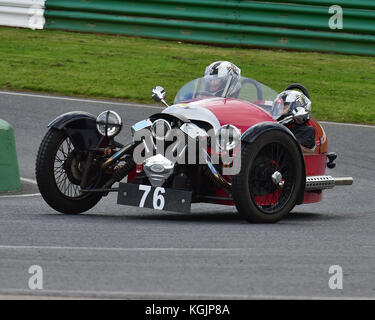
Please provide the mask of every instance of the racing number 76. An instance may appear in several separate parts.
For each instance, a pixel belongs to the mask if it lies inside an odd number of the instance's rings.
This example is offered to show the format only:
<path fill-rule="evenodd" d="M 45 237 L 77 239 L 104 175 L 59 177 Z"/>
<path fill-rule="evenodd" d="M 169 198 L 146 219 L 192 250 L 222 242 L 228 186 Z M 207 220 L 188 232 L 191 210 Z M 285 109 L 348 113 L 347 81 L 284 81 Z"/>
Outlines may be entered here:
<path fill-rule="evenodd" d="M 165 205 L 165 199 L 163 195 L 161 195 L 165 193 L 165 189 L 161 187 L 156 187 L 153 194 L 153 208 L 159 210 L 163 210 L 163 209 Z M 145 202 L 147 197 L 150 192 L 152 187 L 147 185 L 139 185 L 139 190 L 144 191 L 144 193 L 142 197 L 140 202 L 139 207 L 144 207 Z"/>

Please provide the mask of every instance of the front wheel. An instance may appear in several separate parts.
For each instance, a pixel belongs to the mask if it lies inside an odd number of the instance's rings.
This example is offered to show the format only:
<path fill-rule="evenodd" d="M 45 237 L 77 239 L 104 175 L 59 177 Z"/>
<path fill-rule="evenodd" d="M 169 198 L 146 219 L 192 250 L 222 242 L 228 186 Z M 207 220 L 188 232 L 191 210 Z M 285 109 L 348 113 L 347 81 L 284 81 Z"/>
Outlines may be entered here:
<path fill-rule="evenodd" d="M 103 195 L 100 193 L 81 193 L 80 184 L 85 164 L 85 160 L 79 152 L 74 147 L 65 131 L 59 130 L 52 128 L 46 134 L 39 148 L 36 163 L 36 179 L 41 194 L 45 201 L 55 210 L 67 214 L 78 214 L 86 211 L 94 207 Z M 99 171 L 93 171 L 89 173 L 90 179 L 89 184 L 93 186 L 100 182 Z"/>
<path fill-rule="evenodd" d="M 239 213 L 249 222 L 268 223 L 273 223 L 278 221 L 288 215 L 295 205 L 299 192 L 304 185 L 303 164 L 304 160 L 298 147 L 293 138 L 286 133 L 274 130 L 264 133 L 252 143 L 243 142 L 241 150 L 241 168 L 239 174 L 233 177 L 232 182 L 232 190 L 234 202 Z"/>

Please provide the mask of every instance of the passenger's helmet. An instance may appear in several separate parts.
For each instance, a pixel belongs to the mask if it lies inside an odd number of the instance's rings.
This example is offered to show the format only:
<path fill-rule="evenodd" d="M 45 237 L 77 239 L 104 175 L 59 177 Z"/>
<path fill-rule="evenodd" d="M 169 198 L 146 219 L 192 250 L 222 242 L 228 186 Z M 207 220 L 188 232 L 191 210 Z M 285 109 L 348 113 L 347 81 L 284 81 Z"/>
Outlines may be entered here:
<path fill-rule="evenodd" d="M 241 71 L 237 66 L 232 63 L 228 61 L 216 61 L 207 66 L 205 70 L 204 77 L 208 79 L 209 85 L 207 91 L 213 93 L 217 96 L 221 96 L 225 88 L 227 83 L 231 86 L 228 88 L 227 97 L 237 97 L 238 94 L 241 87 L 241 83 L 240 79 Z"/>
<path fill-rule="evenodd" d="M 287 90 L 280 93 L 275 100 L 273 104 L 272 111 L 272 116 L 276 119 L 283 118 L 289 115 L 294 115 L 298 114 L 300 116 L 296 118 L 298 123 L 302 123 L 310 119 L 311 107 L 311 101 L 302 93 L 298 91 L 294 90 Z"/>

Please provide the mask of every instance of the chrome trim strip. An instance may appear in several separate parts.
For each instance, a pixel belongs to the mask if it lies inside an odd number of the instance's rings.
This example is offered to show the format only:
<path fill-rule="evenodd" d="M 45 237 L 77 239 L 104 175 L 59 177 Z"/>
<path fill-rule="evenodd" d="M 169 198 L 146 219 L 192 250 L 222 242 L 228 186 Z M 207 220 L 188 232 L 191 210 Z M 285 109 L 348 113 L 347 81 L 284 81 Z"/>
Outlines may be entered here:
<path fill-rule="evenodd" d="M 192 123 L 184 123 L 180 128 L 181 132 L 182 131 L 190 137 L 194 139 L 200 136 L 205 137 L 207 137 L 208 136 L 205 130 L 202 129 L 198 126 Z"/>
<path fill-rule="evenodd" d="M 177 113 L 189 119 L 189 120 L 193 120 L 204 121 L 208 123 L 214 128 L 215 132 L 221 127 L 220 123 L 215 114 L 208 109 L 200 106 L 197 104 L 201 101 L 196 101 L 198 102 L 194 102 L 187 104 L 177 104 L 169 107 L 161 112 L 164 113 Z"/>

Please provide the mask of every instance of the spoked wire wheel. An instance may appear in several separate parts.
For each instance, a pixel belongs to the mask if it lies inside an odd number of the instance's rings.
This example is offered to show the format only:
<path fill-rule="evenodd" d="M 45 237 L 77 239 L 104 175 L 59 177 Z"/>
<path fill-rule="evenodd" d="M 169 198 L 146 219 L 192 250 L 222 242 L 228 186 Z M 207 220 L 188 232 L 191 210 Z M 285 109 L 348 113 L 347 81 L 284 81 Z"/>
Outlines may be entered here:
<path fill-rule="evenodd" d="M 292 156 L 284 146 L 276 141 L 265 145 L 259 152 L 251 168 L 249 175 L 249 188 L 252 201 L 257 205 L 260 210 L 266 214 L 272 214 L 276 213 L 286 205 L 290 199 L 296 186 L 296 179 L 297 173 Z"/>
<path fill-rule="evenodd" d="M 40 192 L 45 201 L 53 208 L 61 213 L 74 214 L 85 212 L 94 206 L 102 197 L 101 193 L 81 193 L 80 184 L 86 159 L 79 159 L 79 153 L 75 150 L 71 141 L 65 131 L 55 129 L 51 128 L 45 136 L 39 148 L 36 164 L 36 178 Z M 101 178 L 98 170 L 93 169 L 89 175 L 88 187 L 92 187 L 99 186 Z"/>
<path fill-rule="evenodd" d="M 68 136 L 65 140 L 63 140 L 56 153 L 54 164 L 54 174 L 56 185 L 62 194 L 69 198 L 77 198 L 82 196 L 80 185 L 83 170 L 81 162 L 77 159 L 78 155 L 75 151 L 71 141 Z"/>
<path fill-rule="evenodd" d="M 251 222 L 257 222 L 270 223 L 278 221 L 287 215 L 294 208 L 300 191 L 304 186 L 304 160 L 297 143 L 292 137 L 286 133 L 279 130 L 272 130 L 264 133 L 252 143 L 243 142 L 241 148 L 241 169 L 238 175 L 232 177 L 232 193 L 235 204 L 240 214 L 247 220 Z"/>

